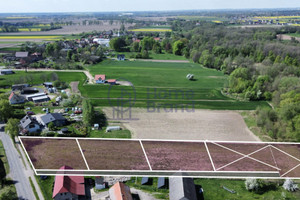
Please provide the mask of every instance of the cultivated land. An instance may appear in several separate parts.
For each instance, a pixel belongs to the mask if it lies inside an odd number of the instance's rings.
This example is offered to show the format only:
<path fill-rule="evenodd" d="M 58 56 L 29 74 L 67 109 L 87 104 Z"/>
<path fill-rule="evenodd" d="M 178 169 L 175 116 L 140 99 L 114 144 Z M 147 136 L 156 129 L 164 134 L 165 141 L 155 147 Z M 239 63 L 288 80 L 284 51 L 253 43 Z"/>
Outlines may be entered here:
<path fill-rule="evenodd" d="M 77 139 L 71 138 L 65 139 L 43 138 L 21 137 L 21 140 L 33 164 L 36 169 L 59 169 L 62 161 L 65 165 L 74 166 L 80 170 L 88 172 L 90 170 L 100 170 L 110 171 L 119 170 L 123 171 L 130 170 L 155 171 L 166 172 L 170 171 L 213 172 L 219 172 L 215 176 L 226 176 L 221 172 L 244 172 L 257 173 L 270 172 L 281 177 L 299 177 L 300 159 L 285 151 L 285 148 L 298 155 L 300 151 L 299 145 L 278 143 L 248 143 L 197 141 L 193 142 L 189 141 L 170 141 L 148 140 L 114 140 L 92 139 Z M 83 163 L 80 151 L 81 149 L 89 167 L 88 170 Z M 58 151 L 60 145 L 64 150 Z M 150 161 L 148 166 L 147 159 Z M 253 174 L 254 177 L 258 175 Z"/>
<path fill-rule="evenodd" d="M 137 120 L 125 120 L 124 126 L 129 129 L 133 133 L 132 137 L 140 139 L 178 139 L 201 140 L 237 141 L 255 141 L 260 140 L 250 131 L 249 131 L 243 119 L 240 114 L 234 111 L 224 111 L 202 110 L 197 109 L 192 112 L 183 111 L 179 109 L 178 112 L 167 112 L 163 109 L 158 112 L 153 112 L 152 108 L 148 109 L 152 112 L 148 112 L 147 109 L 139 108 L 132 108 L 132 119 L 139 119 Z M 104 110 L 109 119 L 113 119 L 113 108 L 104 108 Z M 128 117 L 128 112 L 124 114 L 124 118 Z"/>

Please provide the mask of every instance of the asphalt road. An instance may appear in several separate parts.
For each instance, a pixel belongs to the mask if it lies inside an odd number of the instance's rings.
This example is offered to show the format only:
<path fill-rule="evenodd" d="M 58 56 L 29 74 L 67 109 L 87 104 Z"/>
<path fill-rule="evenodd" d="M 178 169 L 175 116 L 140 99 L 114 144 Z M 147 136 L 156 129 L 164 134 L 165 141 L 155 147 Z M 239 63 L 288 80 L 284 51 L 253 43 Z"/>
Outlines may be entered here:
<path fill-rule="evenodd" d="M 26 200 L 34 200 L 35 198 L 29 181 L 29 177 L 27 176 L 26 175 L 25 169 L 20 156 L 13 144 L 13 143 L 10 137 L 2 131 L 0 131 L 0 139 L 2 140 L 6 154 L 10 168 L 10 172 L 8 175 L 15 183 L 16 188 L 19 199 Z M 0 130 L 3 125 L 4 124 L 0 124 Z"/>

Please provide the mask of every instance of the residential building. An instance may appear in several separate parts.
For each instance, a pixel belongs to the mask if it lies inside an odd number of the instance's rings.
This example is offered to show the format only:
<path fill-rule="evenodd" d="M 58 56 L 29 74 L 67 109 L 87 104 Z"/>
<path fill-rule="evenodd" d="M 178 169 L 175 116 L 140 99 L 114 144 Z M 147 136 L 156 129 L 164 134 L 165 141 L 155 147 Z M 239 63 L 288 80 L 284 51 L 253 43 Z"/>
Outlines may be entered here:
<path fill-rule="evenodd" d="M 128 186 L 121 182 L 118 182 L 112 186 L 109 190 L 110 199 L 113 200 L 133 200 L 130 190 L 130 188 Z"/>
<path fill-rule="evenodd" d="M 46 126 L 48 126 L 49 123 L 53 122 L 55 126 L 62 126 L 66 125 L 67 121 L 67 119 L 63 117 L 64 116 L 60 113 L 51 113 L 41 116 L 41 123 Z"/>
<path fill-rule="evenodd" d="M 193 178 L 175 177 L 170 177 L 169 180 L 169 199 L 172 200 L 197 200 L 196 191 L 194 183 Z"/>
<path fill-rule="evenodd" d="M 20 104 L 25 103 L 25 99 L 24 97 L 19 95 L 14 92 L 12 92 L 9 97 L 9 100 L 10 104 Z"/>
<path fill-rule="evenodd" d="M 96 83 L 101 84 L 105 83 L 105 79 L 106 79 L 105 75 L 95 75 L 95 79 Z"/>
<path fill-rule="evenodd" d="M 31 116 L 27 115 L 25 117 L 20 120 L 20 126 L 22 130 L 21 131 L 22 134 L 31 133 L 36 133 L 41 131 L 41 127 L 37 120 L 35 120 L 37 119 Z"/>
<path fill-rule="evenodd" d="M 84 177 L 82 176 L 70 176 L 56 175 L 55 180 L 52 198 L 55 200 L 78 200 L 80 196 L 85 196 L 85 192 Z M 60 168 L 61 170 L 72 169 L 74 169 L 68 166 L 64 166 Z"/>

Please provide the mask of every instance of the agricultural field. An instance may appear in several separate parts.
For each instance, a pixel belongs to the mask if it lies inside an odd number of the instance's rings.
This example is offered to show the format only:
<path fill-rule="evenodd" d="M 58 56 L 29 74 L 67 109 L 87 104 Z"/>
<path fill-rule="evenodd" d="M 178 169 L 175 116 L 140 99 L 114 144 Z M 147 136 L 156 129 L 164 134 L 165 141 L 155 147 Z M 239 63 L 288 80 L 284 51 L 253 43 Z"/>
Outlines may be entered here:
<path fill-rule="evenodd" d="M 0 33 L 0 42 L 7 42 L 24 41 L 30 41 L 39 42 L 47 40 L 58 40 L 62 38 L 64 36 L 54 35 L 1 35 Z"/>
<path fill-rule="evenodd" d="M 147 107 L 147 101 L 154 101 L 158 103 L 166 103 L 171 102 L 175 104 L 180 104 L 189 105 L 194 102 L 195 108 L 213 109 L 250 110 L 255 109 L 257 105 L 268 106 L 265 102 L 247 102 L 237 101 L 223 95 L 221 91 L 228 78 L 222 72 L 211 69 L 204 68 L 197 64 L 191 63 L 172 63 L 156 62 L 130 61 L 121 62 L 108 60 L 98 64 L 87 68 L 93 76 L 97 74 L 105 74 L 108 79 L 123 79 L 132 83 L 134 87 L 122 86 L 116 86 L 110 87 L 107 85 L 80 85 L 79 88 L 83 96 L 91 99 L 95 106 L 103 106 L 116 105 L 118 96 L 122 90 L 131 90 L 131 94 L 135 96 L 135 102 L 134 106 L 139 107 Z M 190 73 L 196 76 L 193 81 L 188 81 L 185 76 Z M 109 102 L 107 101 L 109 95 Z"/>
<path fill-rule="evenodd" d="M 128 31 L 139 32 L 171 32 L 172 30 L 168 28 L 140 28 L 136 29 L 132 29 Z"/>
<path fill-rule="evenodd" d="M 164 52 L 160 54 L 157 54 L 151 51 L 149 51 L 149 57 L 151 58 L 147 60 L 151 61 L 152 59 L 155 60 L 188 60 L 183 56 L 182 56 L 166 53 Z M 124 54 L 126 58 L 127 59 L 131 59 L 131 56 L 134 56 L 138 53 L 134 52 L 124 52 L 120 53 L 115 53 L 115 57 L 118 54 Z"/>

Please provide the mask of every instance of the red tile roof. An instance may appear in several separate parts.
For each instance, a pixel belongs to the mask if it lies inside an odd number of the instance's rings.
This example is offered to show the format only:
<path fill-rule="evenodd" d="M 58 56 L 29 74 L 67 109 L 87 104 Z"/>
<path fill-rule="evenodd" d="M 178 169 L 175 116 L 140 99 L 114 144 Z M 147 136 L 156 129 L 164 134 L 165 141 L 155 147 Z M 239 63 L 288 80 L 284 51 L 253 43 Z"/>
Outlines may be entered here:
<path fill-rule="evenodd" d="M 132 197 L 132 196 L 130 192 L 130 188 L 128 186 L 121 182 L 118 182 L 112 186 L 109 191 L 110 196 L 111 200 L 133 200 Z"/>
<path fill-rule="evenodd" d="M 80 195 L 85 195 L 84 177 L 82 176 L 71 176 L 57 175 L 55 178 L 55 180 L 53 192 L 53 198 L 57 195 L 61 193 L 65 193 L 69 192 L 73 194 Z M 73 168 L 66 166 L 64 166 L 59 169 L 63 170 L 68 169 L 73 169 Z"/>
<path fill-rule="evenodd" d="M 155 41 L 159 41 L 161 39 L 159 37 L 155 37 L 154 39 Z"/>
<path fill-rule="evenodd" d="M 116 82 L 116 79 L 108 79 L 107 82 L 109 83 Z"/>
<path fill-rule="evenodd" d="M 105 80 L 105 75 L 95 75 L 95 79 L 96 81 L 100 79 L 98 78 L 101 78 L 101 80 Z"/>
<path fill-rule="evenodd" d="M 9 100 L 13 99 L 12 98 L 15 94 L 16 93 L 12 92 L 9 97 Z"/>

